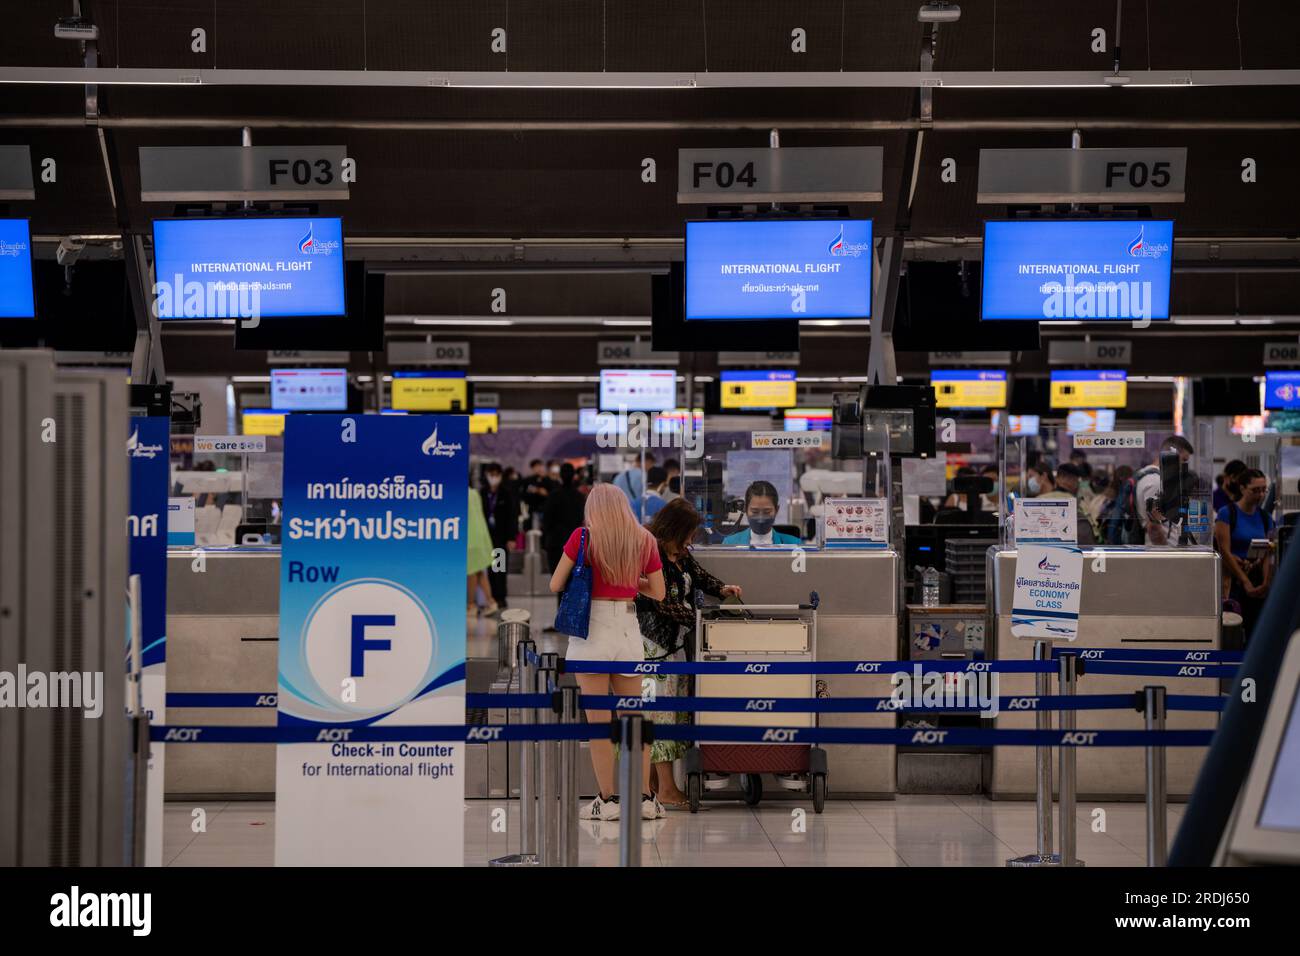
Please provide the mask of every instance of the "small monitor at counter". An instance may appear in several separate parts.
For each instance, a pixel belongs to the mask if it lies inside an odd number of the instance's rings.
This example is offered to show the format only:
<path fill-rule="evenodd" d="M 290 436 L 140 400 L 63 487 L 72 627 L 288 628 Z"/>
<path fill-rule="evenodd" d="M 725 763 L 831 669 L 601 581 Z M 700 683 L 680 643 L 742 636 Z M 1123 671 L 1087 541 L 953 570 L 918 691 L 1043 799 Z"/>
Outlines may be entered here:
<path fill-rule="evenodd" d="M 1074 409 L 1068 413 L 1066 423 L 1066 431 L 1071 434 L 1092 433 L 1102 433 L 1114 431 L 1116 418 L 1116 411 L 1112 409 Z"/>
<path fill-rule="evenodd" d="M 932 370 L 931 375 L 931 384 L 935 392 L 937 408 L 970 409 L 1003 408 L 1007 403 L 1007 372 L 1003 370 Z"/>
<path fill-rule="evenodd" d="M 580 434 L 585 435 L 596 435 L 599 431 L 599 421 L 598 417 L 600 413 L 599 409 L 593 408 L 580 408 L 578 414 L 578 429 Z"/>
<path fill-rule="evenodd" d="M 797 384 L 796 373 L 792 370 L 764 370 L 760 371 L 722 371 L 721 376 L 720 404 L 722 408 L 732 410 L 747 409 L 787 408 L 794 406 L 797 400 Z"/>
<path fill-rule="evenodd" d="M 476 409 L 469 417 L 469 434 L 495 434 L 499 429 L 499 415 L 496 409 Z"/>
<path fill-rule="evenodd" d="M 1127 372 L 1120 370 L 1064 370 L 1051 372 L 1050 397 L 1051 407 L 1055 409 L 1066 408 L 1123 408 L 1127 403 Z"/>
<path fill-rule="evenodd" d="M 821 431 L 828 432 L 832 431 L 833 417 L 833 410 L 829 407 L 824 408 L 791 408 L 786 410 L 784 414 L 784 431 Z"/>
<path fill-rule="evenodd" d="M 1165 320 L 1169 318 L 1174 236 L 1172 220 L 1031 220 L 985 221 L 983 245 L 982 319 L 1060 321 L 1098 320 Z"/>
<path fill-rule="evenodd" d="M 286 420 L 286 413 L 267 408 L 246 408 L 241 412 L 242 430 L 243 435 L 255 435 L 278 436 L 283 434 Z"/>
<path fill-rule="evenodd" d="M 394 371 L 391 385 L 391 405 L 394 410 L 422 412 L 449 412 L 465 414 L 468 410 L 468 389 L 464 371 Z"/>
<path fill-rule="evenodd" d="M 1277 371 L 1266 373 L 1264 406 L 1266 410 L 1300 410 L 1300 371 Z"/>
<path fill-rule="evenodd" d="M 347 371 L 341 368 L 327 369 L 298 368 L 292 369 L 271 369 L 271 398 L 272 408 L 277 411 L 343 411 L 347 409 Z"/>
<path fill-rule="evenodd" d="M 1040 428 L 1040 415 L 1009 415 L 1007 419 L 1008 434 L 1015 437 L 1026 436 L 1037 436 Z M 994 410 L 991 417 L 991 434 L 997 434 L 1000 426 L 1002 412 Z"/>
<path fill-rule="evenodd" d="M 601 410 L 613 412 L 626 411 L 664 411 L 677 407 L 676 392 L 676 371 L 671 369 L 602 369 L 600 376 L 600 395 L 599 406 Z"/>

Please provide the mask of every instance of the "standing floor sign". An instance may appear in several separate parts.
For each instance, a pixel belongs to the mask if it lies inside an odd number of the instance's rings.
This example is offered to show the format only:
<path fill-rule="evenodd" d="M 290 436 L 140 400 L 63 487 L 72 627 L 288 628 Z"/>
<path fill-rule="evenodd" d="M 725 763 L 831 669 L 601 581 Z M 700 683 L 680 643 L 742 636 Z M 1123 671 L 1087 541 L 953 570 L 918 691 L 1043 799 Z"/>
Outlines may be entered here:
<path fill-rule="evenodd" d="M 132 417 L 130 435 L 126 443 L 130 477 L 130 510 L 127 521 L 129 541 L 129 574 L 140 576 L 140 638 L 142 671 L 141 690 L 143 703 L 151 724 L 165 724 L 167 531 L 169 468 L 169 417 Z M 147 814 L 145 822 L 145 866 L 162 866 L 162 854 L 165 745 L 156 742 L 151 745 L 147 776 Z M 130 660 L 130 648 L 126 648 L 126 660 Z"/>
<path fill-rule="evenodd" d="M 280 602 L 278 719 L 280 726 L 320 728 L 316 743 L 277 744 L 276 865 L 460 865 L 463 861 L 463 744 L 428 742 L 348 743 L 348 728 L 464 724 L 466 527 L 469 424 L 464 416 L 289 416 L 285 434 L 284 507 Z"/>

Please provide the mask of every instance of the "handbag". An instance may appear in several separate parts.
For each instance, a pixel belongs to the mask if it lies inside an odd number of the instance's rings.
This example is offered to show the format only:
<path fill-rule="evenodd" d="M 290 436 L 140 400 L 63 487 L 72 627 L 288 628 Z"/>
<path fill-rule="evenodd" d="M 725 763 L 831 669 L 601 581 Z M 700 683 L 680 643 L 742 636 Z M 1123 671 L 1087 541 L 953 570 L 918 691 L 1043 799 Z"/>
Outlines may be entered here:
<path fill-rule="evenodd" d="M 571 637 L 587 638 L 589 631 L 593 569 L 586 563 L 587 529 L 583 528 L 580 533 L 580 542 L 577 558 L 564 590 L 554 622 L 555 631 Z"/>

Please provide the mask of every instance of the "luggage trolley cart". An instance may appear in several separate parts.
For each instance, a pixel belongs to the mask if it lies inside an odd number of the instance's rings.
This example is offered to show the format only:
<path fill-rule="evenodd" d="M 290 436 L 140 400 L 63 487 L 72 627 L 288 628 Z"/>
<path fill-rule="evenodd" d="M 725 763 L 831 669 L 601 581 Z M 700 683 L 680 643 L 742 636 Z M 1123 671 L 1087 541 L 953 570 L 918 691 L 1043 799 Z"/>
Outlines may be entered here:
<path fill-rule="evenodd" d="M 816 651 L 816 611 L 820 600 L 814 591 L 805 605 L 705 605 L 696 600 L 696 660 L 705 662 L 726 661 L 750 663 L 813 662 Z M 762 797 L 761 773 L 803 775 L 803 788 L 811 795 L 815 813 L 822 813 L 827 791 L 827 763 L 825 749 L 804 744 L 762 743 L 695 744 L 686 752 L 687 792 L 691 812 L 698 811 L 704 789 L 704 773 L 739 773 L 746 804 L 756 805 Z M 695 674 L 694 695 L 702 697 L 769 698 L 774 697 L 816 699 L 816 674 Z M 811 712 L 700 712 L 694 716 L 697 726 L 768 726 L 777 720 L 785 727 L 816 727 L 817 715 Z"/>

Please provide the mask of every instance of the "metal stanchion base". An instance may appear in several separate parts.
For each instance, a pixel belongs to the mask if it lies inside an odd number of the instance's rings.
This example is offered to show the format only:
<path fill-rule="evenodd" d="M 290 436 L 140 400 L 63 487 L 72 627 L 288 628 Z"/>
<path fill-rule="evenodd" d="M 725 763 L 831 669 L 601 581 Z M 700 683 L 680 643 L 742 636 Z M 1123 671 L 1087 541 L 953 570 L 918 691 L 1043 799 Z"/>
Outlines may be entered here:
<path fill-rule="evenodd" d="M 1010 859 L 1006 861 L 1006 866 L 1011 867 L 1058 867 L 1062 865 L 1061 859 L 1058 854 L 1047 855 L 1032 854 Z"/>
<path fill-rule="evenodd" d="M 490 860 L 488 864 L 489 867 L 511 867 L 540 866 L 541 864 L 536 854 L 514 854 Z"/>

